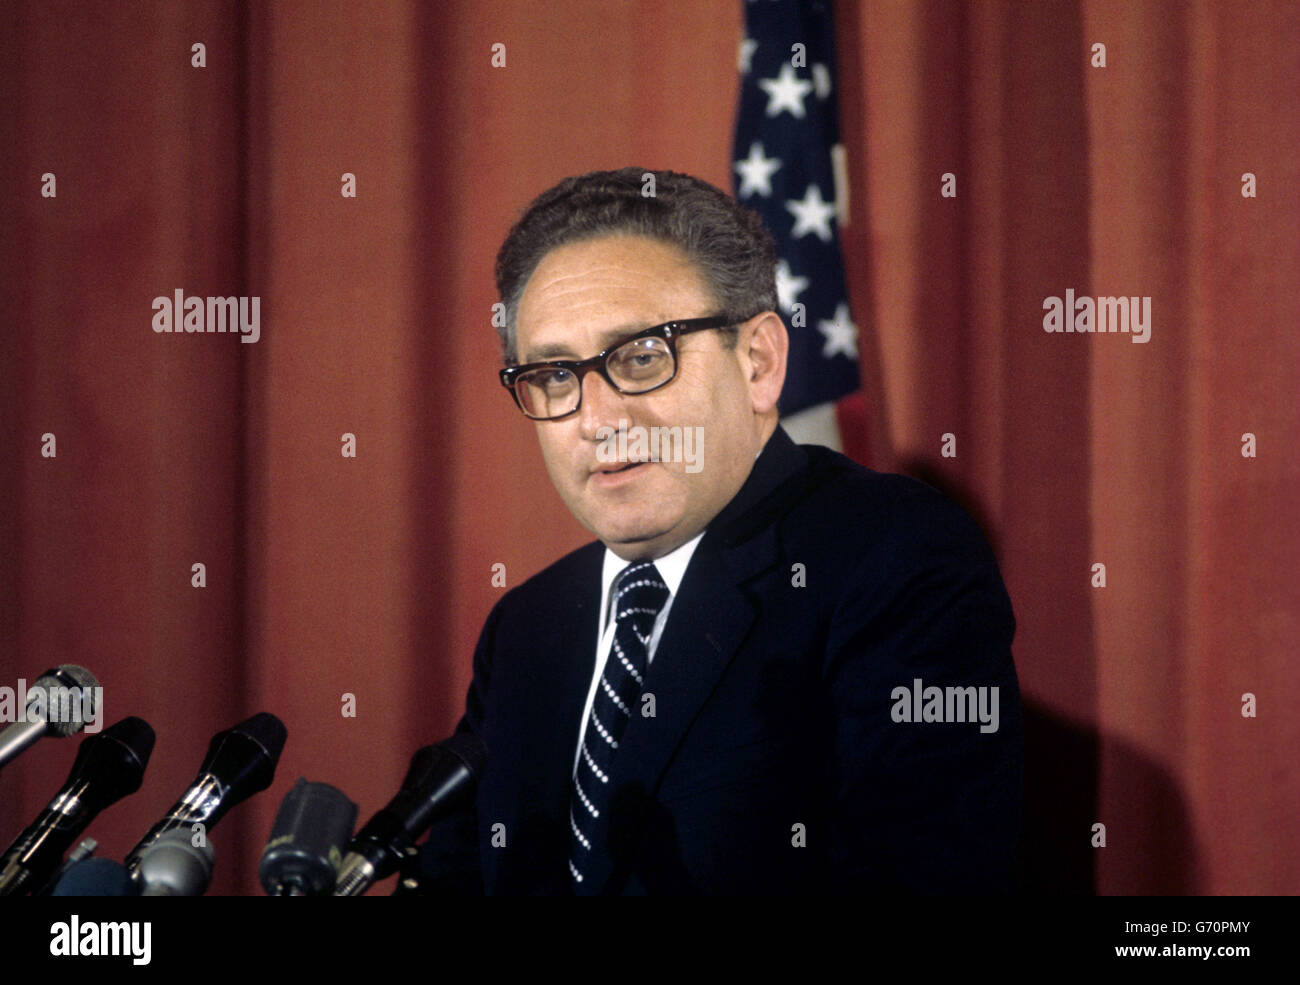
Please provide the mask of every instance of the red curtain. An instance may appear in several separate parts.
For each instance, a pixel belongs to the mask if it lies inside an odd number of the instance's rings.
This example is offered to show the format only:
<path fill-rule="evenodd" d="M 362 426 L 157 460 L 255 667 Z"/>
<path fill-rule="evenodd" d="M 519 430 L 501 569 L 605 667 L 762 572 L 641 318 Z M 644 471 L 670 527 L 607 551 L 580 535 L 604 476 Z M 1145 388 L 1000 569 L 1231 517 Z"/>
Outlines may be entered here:
<path fill-rule="evenodd" d="M 339 785 L 368 816 L 395 792 L 413 750 L 450 732 L 463 703 L 473 643 L 504 578 L 509 587 L 588 539 L 549 486 L 530 426 L 497 385 L 491 261 L 509 225 L 532 196 L 567 174 L 627 164 L 682 169 L 729 188 L 741 3 L 457 3 L 13 3 L 0 6 L 4 184 L 0 484 L 9 508 L 0 519 L 0 686 L 68 661 L 87 665 L 105 685 L 105 723 L 139 714 L 159 735 L 143 788 L 91 825 L 102 854 L 120 858 L 189 783 L 213 733 L 263 709 L 281 716 L 290 734 L 274 785 L 215 828 L 216 893 L 257 893 L 256 864 L 278 802 L 298 775 Z M 923 476 L 968 505 L 995 543 L 1020 624 L 1014 650 L 1029 714 L 1024 888 L 1045 892 L 1300 893 L 1299 687 L 1300 457 L 1296 457 L 1300 219 L 1300 9 L 1290 3 L 1236 5 L 1080 2 L 953 4 L 936 2 L 838 7 L 840 96 L 852 191 L 845 245 L 866 380 L 849 447 L 871 447 L 868 464 Z M 1043 300 L 1064 294 L 1151 297 L 1151 340 L 1044 332 Z M 184 294 L 260 297 L 260 338 L 154 333 L 152 300 Z M 41 743 L 0 775 L 0 843 L 13 837 L 64 780 L 76 741 Z"/>

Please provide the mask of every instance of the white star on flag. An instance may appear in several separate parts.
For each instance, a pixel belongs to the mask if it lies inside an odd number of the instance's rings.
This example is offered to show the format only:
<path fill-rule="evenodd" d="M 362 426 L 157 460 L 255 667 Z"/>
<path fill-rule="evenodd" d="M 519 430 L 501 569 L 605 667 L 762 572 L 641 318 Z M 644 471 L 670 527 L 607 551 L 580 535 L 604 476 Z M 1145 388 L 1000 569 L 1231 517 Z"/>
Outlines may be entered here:
<path fill-rule="evenodd" d="M 740 42 L 739 49 L 739 71 L 743 74 L 748 74 L 751 70 L 751 63 L 752 57 L 758 46 L 757 42 L 749 38 L 745 38 Z"/>
<path fill-rule="evenodd" d="M 798 295 L 808 288 L 810 282 L 808 278 L 794 276 L 786 260 L 782 259 L 777 264 L 775 274 L 776 287 L 778 294 L 779 304 L 783 311 L 790 313 L 798 299 Z"/>
<path fill-rule="evenodd" d="M 858 329 L 856 325 L 851 321 L 847 304 L 842 302 L 837 307 L 834 319 L 822 319 L 818 321 L 818 329 L 826 337 L 822 352 L 823 357 L 829 358 L 836 354 L 842 354 L 856 361 L 858 354 L 856 341 Z"/>
<path fill-rule="evenodd" d="M 777 79 L 760 79 L 758 85 L 768 94 L 769 99 L 766 109 L 766 116 L 775 117 L 783 110 L 787 110 L 797 118 L 805 118 L 804 98 L 813 90 L 813 83 L 798 78 L 789 62 L 784 62 Z"/>
<path fill-rule="evenodd" d="M 741 177 L 741 186 L 737 193 L 741 199 L 756 193 L 769 198 L 772 194 L 771 177 L 781 166 L 782 162 L 778 159 L 766 157 L 761 142 L 754 142 L 751 146 L 748 157 L 735 163 L 734 167 Z"/>
<path fill-rule="evenodd" d="M 813 231 L 823 242 L 830 242 L 833 236 L 829 221 L 835 214 L 835 206 L 824 201 L 817 184 L 810 184 L 802 200 L 788 200 L 785 207 L 796 217 L 791 236 L 797 239 Z"/>

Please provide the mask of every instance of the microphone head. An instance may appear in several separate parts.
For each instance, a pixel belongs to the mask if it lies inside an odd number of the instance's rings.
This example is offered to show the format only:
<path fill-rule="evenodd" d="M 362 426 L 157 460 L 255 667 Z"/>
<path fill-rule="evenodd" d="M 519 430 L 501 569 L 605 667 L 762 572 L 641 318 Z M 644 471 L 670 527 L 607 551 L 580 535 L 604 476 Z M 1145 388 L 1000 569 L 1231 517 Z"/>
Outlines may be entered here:
<path fill-rule="evenodd" d="M 277 717 L 269 713 L 259 713 L 231 728 L 215 735 L 211 741 L 201 772 L 216 777 L 225 789 L 221 805 L 209 820 L 213 823 L 234 805 L 269 786 L 287 737 L 287 729 Z"/>
<path fill-rule="evenodd" d="M 66 737 L 76 733 L 99 714 L 99 683 L 92 673 L 79 665 L 66 664 L 46 671 L 28 689 L 28 709 L 36 701 L 44 701 L 45 713 L 36 715 L 46 720 L 46 734 L 56 737 Z M 61 712 L 56 715 L 49 713 L 57 707 Z M 39 691 L 40 698 L 32 694 Z"/>
<path fill-rule="evenodd" d="M 402 790 L 413 790 L 423 787 L 444 775 L 449 757 L 453 757 L 470 772 L 472 781 L 477 781 L 486 758 L 485 746 L 479 738 L 471 733 L 457 733 L 435 744 L 421 748 L 413 755 L 402 785 Z"/>
<path fill-rule="evenodd" d="M 106 858 L 89 857 L 76 862 L 59 879 L 50 896 L 96 896 L 101 897 L 138 896 L 138 890 L 125 866 Z"/>
<path fill-rule="evenodd" d="M 140 857 L 135 877 L 141 888 L 140 896 L 201 896 L 208 888 L 214 863 L 214 851 L 210 841 L 205 835 L 196 847 L 190 830 L 178 827 L 164 833 L 146 849 Z"/>
<path fill-rule="evenodd" d="M 335 787 L 322 783 L 311 783 L 300 777 L 282 802 L 259 867 L 260 882 L 268 895 L 327 895 L 334 890 L 343 849 L 351 837 L 358 807 Z"/>
<path fill-rule="evenodd" d="M 147 765 L 155 745 L 156 735 L 151 726 L 144 720 L 135 716 L 129 716 L 106 728 L 99 738 L 109 738 L 129 751 L 143 766 Z"/>
<path fill-rule="evenodd" d="M 139 789 L 155 743 L 155 733 L 148 723 L 137 717 L 127 717 L 99 733 L 83 739 L 69 776 L 69 781 L 78 776 L 95 776 L 96 782 L 93 793 L 87 792 L 87 799 L 98 804 L 100 809 Z"/>
<path fill-rule="evenodd" d="M 278 717 L 270 713 L 263 712 L 255 715 L 233 727 L 230 731 L 245 735 L 261 746 L 273 763 L 277 763 L 287 738 L 287 729 Z"/>
<path fill-rule="evenodd" d="M 457 756 L 471 773 L 473 779 L 477 781 L 480 776 L 486 757 L 486 749 L 482 740 L 478 736 L 468 732 L 454 734 L 442 743 L 443 747 Z"/>

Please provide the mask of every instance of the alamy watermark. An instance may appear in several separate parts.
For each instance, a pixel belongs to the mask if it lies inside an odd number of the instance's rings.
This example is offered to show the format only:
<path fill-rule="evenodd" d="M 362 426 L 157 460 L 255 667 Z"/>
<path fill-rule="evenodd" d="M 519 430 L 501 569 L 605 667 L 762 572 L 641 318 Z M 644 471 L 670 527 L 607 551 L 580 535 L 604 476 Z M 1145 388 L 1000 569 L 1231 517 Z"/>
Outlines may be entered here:
<path fill-rule="evenodd" d="M 999 725 L 999 686 L 993 686 L 924 686 L 922 680 L 918 678 L 913 680 L 911 689 L 903 684 L 893 689 L 891 696 L 894 702 L 891 712 L 892 721 L 899 723 L 952 723 L 979 722 L 981 733 L 997 732 Z"/>
<path fill-rule="evenodd" d="M 89 734 L 98 733 L 102 727 L 103 715 L 102 686 L 47 687 L 36 684 L 29 689 L 25 679 L 19 677 L 17 689 L 0 685 L 0 723 L 27 723 L 33 721 L 44 721 L 52 723 L 85 723 L 84 731 Z"/>
<path fill-rule="evenodd" d="M 174 289 L 172 298 L 157 296 L 152 303 L 153 312 L 152 327 L 155 333 L 221 333 L 240 334 L 242 343 L 256 343 L 260 337 L 260 296 L 199 297 L 185 295 L 183 289 Z"/>
<path fill-rule="evenodd" d="M 1076 296 L 1073 289 L 1067 289 L 1064 299 L 1056 296 L 1046 297 L 1043 302 L 1043 328 L 1046 333 L 1091 333 L 1096 334 L 1119 333 L 1131 334 L 1131 341 L 1135 343 L 1149 343 L 1152 325 L 1150 296 L 1114 297 L 1102 297 Z"/>
<path fill-rule="evenodd" d="M 595 435 L 600 442 L 597 451 L 597 460 L 604 463 L 681 462 L 686 464 L 685 472 L 693 474 L 701 472 L 704 438 L 704 427 L 628 426 L 627 420 L 620 420 L 618 428 L 607 425 L 599 427 Z"/>
<path fill-rule="evenodd" d="M 112 957 L 129 957 L 135 966 L 149 965 L 151 958 L 151 923 L 147 921 L 82 921 L 79 915 L 73 913 L 67 922 L 57 921 L 50 925 L 51 937 L 49 951 L 52 956 L 84 957 L 89 956 Z"/>

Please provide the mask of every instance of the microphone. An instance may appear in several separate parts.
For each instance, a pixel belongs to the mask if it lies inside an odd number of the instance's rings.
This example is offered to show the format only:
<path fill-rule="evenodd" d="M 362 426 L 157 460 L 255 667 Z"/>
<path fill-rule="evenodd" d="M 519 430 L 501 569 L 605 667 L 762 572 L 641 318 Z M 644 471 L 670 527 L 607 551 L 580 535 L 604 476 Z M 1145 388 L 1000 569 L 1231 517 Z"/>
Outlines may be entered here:
<path fill-rule="evenodd" d="M 141 855 L 136 873 L 142 896 L 201 896 L 209 886 L 214 860 L 214 852 L 210 840 L 205 835 L 197 847 L 189 831 L 174 827 L 160 835 Z"/>
<path fill-rule="evenodd" d="M 471 797 L 485 761 L 486 751 L 482 741 L 471 733 L 457 733 L 439 743 L 420 749 L 413 757 L 401 790 L 391 802 L 371 819 L 351 841 L 340 871 L 335 896 L 354 896 L 363 894 L 373 883 L 395 872 L 408 855 L 416 851 L 414 842 L 436 821 L 453 811 Z"/>
<path fill-rule="evenodd" d="M 81 730 L 89 720 L 94 720 L 99 714 L 100 691 L 97 679 L 84 667 L 68 664 L 47 671 L 28 689 L 23 720 L 15 722 L 0 732 L 0 768 L 44 736 L 67 737 Z"/>
<path fill-rule="evenodd" d="M 0 858 L 0 896 L 23 893 L 40 887 L 60 865 L 64 853 L 96 815 L 108 806 L 139 788 L 155 742 L 154 730 L 141 719 L 129 716 L 99 734 L 83 739 L 66 783 L 33 824 L 28 827 Z"/>
<path fill-rule="evenodd" d="M 282 802 L 259 866 L 259 877 L 266 894 L 273 896 L 327 896 L 334 891 L 343 848 L 352 835 L 358 807 L 335 787 L 324 783 L 311 783 L 300 777 Z"/>
<path fill-rule="evenodd" d="M 260 713 L 239 724 L 213 736 L 200 770 L 191 785 L 163 818 L 153 826 L 127 856 L 126 863 L 136 880 L 141 859 L 146 850 L 169 830 L 185 828 L 187 839 L 195 824 L 203 824 L 206 834 L 231 808 L 270 785 L 287 735 L 285 727 L 277 717 L 268 713 Z"/>
<path fill-rule="evenodd" d="M 50 894 L 57 897 L 76 896 L 117 897 L 139 895 L 139 889 L 131 879 L 128 870 L 121 864 L 107 858 L 89 857 L 77 862 L 68 868 L 58 880 Z"/>

